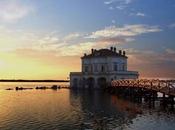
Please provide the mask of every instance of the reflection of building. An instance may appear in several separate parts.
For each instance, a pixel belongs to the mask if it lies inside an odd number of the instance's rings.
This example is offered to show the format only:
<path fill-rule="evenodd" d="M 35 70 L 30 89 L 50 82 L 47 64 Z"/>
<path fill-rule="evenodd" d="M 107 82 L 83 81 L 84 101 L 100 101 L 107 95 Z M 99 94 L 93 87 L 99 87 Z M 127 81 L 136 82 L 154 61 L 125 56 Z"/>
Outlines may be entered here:
<path fill-rule="evenodd" d="M 95 88 L 104 87 L 113 80 L 120 79 L 134 79 L 138 78 L 138 72 L 134 71 L 128 71 L 127 68 L 127 56 L 125 55 L 125 51 L 118 50 L 120 51 L 118 52 L 117 52 L 115 47 L 111 47 L 110 49 L 104 49 L 96 50 L 92 49 L 91 52 L 91 54 L 85 54 L 83 55 L 85 56 L 81 57 L 82 61 L 82 72 L 71 72 L 70 75 L 70 86 L 73 87 L 77 87 L 82 88 L 80 87 L 89 88 Z"/>

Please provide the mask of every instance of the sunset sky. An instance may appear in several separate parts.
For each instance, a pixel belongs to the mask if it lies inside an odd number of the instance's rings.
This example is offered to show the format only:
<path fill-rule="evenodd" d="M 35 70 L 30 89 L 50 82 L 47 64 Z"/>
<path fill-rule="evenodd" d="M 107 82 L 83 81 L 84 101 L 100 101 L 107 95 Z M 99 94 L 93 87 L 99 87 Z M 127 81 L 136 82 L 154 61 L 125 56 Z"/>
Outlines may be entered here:
<path fill-rule="evenodd" d="M 129 69 L 139 71 L 141 77 L 156 77 L 175 78 L 175 0 L 0 0 L 0 79 L 67 79 L 70 71 L 81 71 L 80 58 L 85 52 L 89 53 L 91 48 L 96 48 L 96 49 L 114 46 L 118 49 L 124 49 L 129 57 L 128 62 Z"/>

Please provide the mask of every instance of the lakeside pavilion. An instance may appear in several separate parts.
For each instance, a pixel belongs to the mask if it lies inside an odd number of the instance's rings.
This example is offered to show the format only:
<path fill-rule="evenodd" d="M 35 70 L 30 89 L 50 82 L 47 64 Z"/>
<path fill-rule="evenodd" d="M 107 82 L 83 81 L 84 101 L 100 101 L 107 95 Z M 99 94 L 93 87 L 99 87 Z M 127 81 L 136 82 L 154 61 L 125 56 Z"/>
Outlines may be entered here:
<path fill-rule="evenodd" d="M 127 68 L 127 61 L 128 57 L 126 56 L 126 52 L 121 50 L 117 51 L 115 47 L 111 47 L 110 49 L 101 49 L 97 50 L 95 49 L 91 49 L 91 53 L 90 54 L 86 54 L 86 52 L 82 58 L 81 56 L 82 66 L 82 72 L 70 72 L 70 87 L 75 88 L 101 88 L 105 87 L 110 84 L 112 80 L 123 79 L 136 79 L 139 77 L 139 73 L 136 71 L 128 71 Z"/>

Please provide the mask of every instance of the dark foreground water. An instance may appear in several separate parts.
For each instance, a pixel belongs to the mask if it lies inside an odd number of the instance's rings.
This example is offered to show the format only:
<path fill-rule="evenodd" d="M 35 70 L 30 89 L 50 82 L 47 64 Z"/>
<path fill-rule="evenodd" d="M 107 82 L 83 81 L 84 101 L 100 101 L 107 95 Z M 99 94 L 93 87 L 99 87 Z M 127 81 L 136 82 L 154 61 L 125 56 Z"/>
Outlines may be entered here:
<path fill-rule="evenodd" d="M 3 89 L 7 87 L 13 87 L 19 84 L 24 87 L 35 87 L 37 83 L 1 83 L 0 86 L 0 130 L 79 130 L 103 128 L 105 130 L 170 130 L 175 130 L 175 114 L 170 112 L 166 112 L 160 108 L 158 103 L 156 103 L 157 107 L 153 108 L 149 108 L 147 104 L 138 104 L 122 99 L 121 99 L 116 96 L 105 93 L 98 91 L 76 91 L 66 89 L 56 90 L 58 91 L 50 90 L 35 90 L 14 91 L 16 90 L 8 91 Z M 47 86 L 52 85 L 57 83 L 41 83 Z"/>

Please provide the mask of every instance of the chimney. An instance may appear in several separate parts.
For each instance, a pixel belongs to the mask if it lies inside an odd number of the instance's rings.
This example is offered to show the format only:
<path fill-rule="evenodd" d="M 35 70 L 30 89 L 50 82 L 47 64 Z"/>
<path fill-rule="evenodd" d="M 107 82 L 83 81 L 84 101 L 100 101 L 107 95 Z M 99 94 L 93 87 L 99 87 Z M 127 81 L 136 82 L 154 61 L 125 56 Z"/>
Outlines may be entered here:
<path fill-rule="evenodd" d="M 126 54 L 126 52 L 124 50 L 123 53 L 124 57 Z"/>
<path fill-rule="evenodd" d="M 116 47 L 114 47 L 114 52 L 116 52 Z"/>
<path fill-rule="evenodd" d="M 119 50 L 119 55 L 122 55 L 122 50 Z"/>
<path fill-rule="evenodd" d="M 84 53 L 84 56 L 86 56 L 86 53 Z"/>
<path fill-rule="evenodd" d="M 113 47 L 110 47 L 110 50 L 113 51 Z"/>
<path fill-rule="evenodd" d="M 93 55 L 94 52 L 94 49 L 92 47 L 91 51 Z"/>

